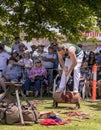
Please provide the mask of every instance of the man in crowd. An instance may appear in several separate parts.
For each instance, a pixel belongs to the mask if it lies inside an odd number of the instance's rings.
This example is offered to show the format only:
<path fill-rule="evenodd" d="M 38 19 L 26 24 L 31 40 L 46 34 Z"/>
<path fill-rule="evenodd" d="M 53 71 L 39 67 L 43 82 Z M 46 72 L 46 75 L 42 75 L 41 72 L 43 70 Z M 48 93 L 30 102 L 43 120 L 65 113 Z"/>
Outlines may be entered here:
<path fill-rule="evenodd" d="M 4 46 L 0 45 L 0 70 L 4 71 L 6 69 L 7 65 L 7 61 L 10 57 L 10 55 L 6 52 L 5 52 L 3 47 Z"/>
<path fill-rule="evenodd" d="M 48 53 L 45 53 L 42 59 L 43 61 L 43 63 L 48 71 L 49 75 L 49 85 L 52 86 L 53 80 L 53 68 L 54 70 L 53 66 L 54 68 L 54 63 L 56 59 L 56 54 L 54 54 L 53 47 L 51 46 L 49 47 L 48 48 Z"/>
<path fill-rule="evenodd" d="M 44 49 L 44 45 L 43 44 L 39 44 L 41 45 L 38 45 L 37 49 L 35 50 L 33 54 L 35 60 L 36 59 L 42 60 L 42 56 L 43 57 L 45 53 Z"/>
<path fill-rule="evenodd" d="M 20 37 L 15 37 L 15 42 L 12 46 L 12 51 L 15 50 L 16 50 L 19 55 L 19 47 L 20 41 Z"/>
<path fill-rule="evenodd" d="M 0 84 L 5 92 L 6 90 L 6 83 L 4 82 L 8 81 L 10 82 L 13 81 L 17 81 L 18 79 L 18 77 L 20 73 L 18 70 L 18 67 L 16 65 L 16 61 L 14 59 L 10 58 L 8 61 L 8 63 L 6 69 L 2 72 L 2 76 L 0 78 Z"/>
<path fill-rule="evenodd" d="M 57 49 L 59 61 L 61 66 L 63 69 L 63 71 L 60 84 L 59 87 L 60 88 L 56 91 L 60 91 L 64 90 L 66 84 L 72 71 L 74 71 L 74 85 L 73 90 L 74 92 L 78 92 L 79 85 L 80 75 L 80 69 L 82 62 L 84 54 L 83 53 L 82 49 L 76 45 L 67 43 L 65 43 L 59 46 L 58 47 Z M 66 56 L 65 63 L 63 59 L 63 58 L 64 54 Z"/>

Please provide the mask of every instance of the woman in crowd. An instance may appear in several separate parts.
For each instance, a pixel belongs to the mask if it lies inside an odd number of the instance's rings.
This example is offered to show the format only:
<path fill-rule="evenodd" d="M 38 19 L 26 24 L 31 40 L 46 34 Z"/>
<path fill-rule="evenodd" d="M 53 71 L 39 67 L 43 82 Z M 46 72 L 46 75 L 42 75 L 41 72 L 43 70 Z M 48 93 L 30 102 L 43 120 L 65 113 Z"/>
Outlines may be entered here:
<path fill-rule="evenodd" d="M 91 96 L 91 88 L 90 84 L 91 76 L 91 70 L 89 69 L 87 61 L 84 61 L 82 65 L 80 70 L 81 74 L 80 82 L 79 87 L 79 91 L 82 95 L 83 98 L 85 98 L 85 96 Z M 84 87 L 85 85 L 85 90 L 83 93 Z"/>
<path fill-rule="evenodd" d="M 17 63 L 19 59 L 18 58 L 19 55 L 16 50 L 13 50 L 11 54 L 11 58 L 13 58 Z"/>
<path fill-rule="evenodd" d="M 45 66 L 42 65 L 41 60 L 37 60 L 36 59 L 35 64 L 30 71 L 29 77 L 30 78 L 26 80 L 24 85 L 24 89 L 26 93 L 26 96 L 29 96 L 29 90 L 31 85 L 34 86 L 35 90 L 35 97 L 37 97 L 40 91 L 41 85 L 42 80 L 43 82 L 43 78 L 46 84 L 48 82 L 46 81 L 47 75 L 47 71 L 45 67 Z"/>
<path fill-rule="evenodd" d="M 28 78 L 30 70 L 31 69 L 33 65 L 33 61 L 30 57 L 30 52 L 26 50 L 25 52 L 24 50 L 23 58 L 19 61 L 20 65 L 21 63 L 23 67 L 23 77 L 24 75 L 23 79 L 25 76 L 25 79 Z"/>
<path fill-rule="evenodd" d="M 93 66 L 96 62 L 95 53 L 92 51 L 89 53 L 88 64 L 89 67 L 91 71 Z"/>

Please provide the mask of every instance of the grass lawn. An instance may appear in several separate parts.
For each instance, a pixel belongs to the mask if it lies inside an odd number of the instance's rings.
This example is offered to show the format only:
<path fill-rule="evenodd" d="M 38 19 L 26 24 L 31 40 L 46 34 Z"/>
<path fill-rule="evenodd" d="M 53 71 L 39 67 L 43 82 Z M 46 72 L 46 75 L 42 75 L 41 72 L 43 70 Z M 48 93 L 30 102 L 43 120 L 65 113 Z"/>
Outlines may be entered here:
<path fill-rule="evenodd" d="M 37 105 L 37 109 L 40 111 L 51 111 L 59 113 L 59 115 L 57 117 L 61 118 L 63 120 L 67 119 L 71 119 L 72 120 L 71 123 L 63 125 L 49 126 L 42 126 L 39 124 L 34 124 L 31 126 L 16 126 L 12 125 L 14 126 L 6 125 L 0 125 L 0 130 L 50 130 L 48 129 L 53 130 L 101 130 L 101 102 L 91 103 L 92 102 L 81 101 L 81 108 L 79 110 L 75 110 L 65 109 L 69 107 L 73 107 L 76 105 L 68 104 L 59 104 L 59 107 L 56 109 L 54 109 L 50 106 L 52 106 L 52 99 L 50 98 L 44 98 L 42 99 L 38 99 L 41 103 Z M 85 113 L 90 114 L 90 119 L 85 119 L 81 120 L 80 118 L 74 117 L 70 117 L 63 113 L 67 112 L 72 111 L 76 112 L 81 111 Z M 31 102 L 36 101 L 31 98 L 30 99 Z"/>

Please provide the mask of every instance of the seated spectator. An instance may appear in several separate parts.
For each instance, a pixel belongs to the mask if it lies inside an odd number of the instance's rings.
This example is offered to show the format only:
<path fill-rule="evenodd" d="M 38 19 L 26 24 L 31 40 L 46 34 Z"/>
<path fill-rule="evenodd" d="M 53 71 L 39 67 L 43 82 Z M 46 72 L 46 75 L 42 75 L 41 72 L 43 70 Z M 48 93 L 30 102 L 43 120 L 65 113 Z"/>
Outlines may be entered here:
<path fill-rule="evenodd" d="M 73 91 L 73 83 L 75 83 L 73 82 L 73 75 L 70 76 L 68 82 L 67 82 L 67 90 L 69 90 L 69 91 Z M 73 74 L 73 73 L 72 73 Z"/>
<path fill-rule="evenodd" d="M 18 54 L 16 50 L 13 50 L 11 54 L 11 58 L 12 58 L 16 61 L 18 61 L 18 57 L 17 59 L 18 55 Z"/>
<path fill-rule="evenodd" d="M 17 83 L 18 79 L 18 75 L 19 75 L 17 66 L 15 64 L 16 61 L 13 59 L 9 59 L 8 64 L 6 70 L 2 72 L 2 77 L 0 79 L 0 83 L 4 91 L 6 90 L 6 86 L 5 82 L 8 81 L 6 82 L 16 81 Z"/>
<path fill-rule="evenodd" d="M 86 90 L 89 96 L 91 96 L 91 89 L 90 84 L 91 72 L 89 68 L 88 69 L 88 64 L 87 61 L 83 62 L 81 69 L 81 76 L 79 86 L 79 90 L 82 95 L 82 90 L 84 86 L 85 83 L 86 88 L 85 92 Z"/>
<path fill-rule="evenodd" d="M 42 77 L 44 79 L 43 82 L 44 80 L 47 85 L 46 79 L 47 77 L 47 72 L 44 66 L 42 65 L 41 60 L 36 60 L 35 63 L 35 67 L 34 65 L 30 71 L 29 77 L 30 78 L 26 80 L 24 85 L 24 89 L 26 93 L 26 96 L 29 96 L 29 90 L 31 85 L 33 85 L 35 89 L 35 97 L 37 97 L 39 93 L 41 87 Z"/>
<path fill-rule="evenodd" d="M 30 69 L 31 69 L 33 65 L 33 61 L 30 57 L 30 52 L 26 50 L 25 52 L 24 50 L 23 58 L 19 61 L 20 65 L 21 63 L 23 67 L 23 72 L 25 76 L 25 78 L 28 78 Z"/>
<path fill-rule="evenodd" d="M 54 87 L 53 92 L 55 92 L 59 87 L 60 82 L 62 73 L 62 69 L 60 69 L 62 68 L 58 69 L 57 73 L 54 79 Z"/>

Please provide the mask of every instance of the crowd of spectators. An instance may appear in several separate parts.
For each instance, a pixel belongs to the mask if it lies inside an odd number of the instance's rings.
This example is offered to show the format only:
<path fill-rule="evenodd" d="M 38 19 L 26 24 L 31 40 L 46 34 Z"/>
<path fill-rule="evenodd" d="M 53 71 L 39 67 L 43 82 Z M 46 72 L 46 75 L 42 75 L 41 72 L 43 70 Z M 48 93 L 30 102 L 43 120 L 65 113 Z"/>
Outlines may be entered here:
<path fill-rule="evenodd" d="M 12 44 L 12 49 L 11 54 L 9 54 L 5 51 L 4 46 L 4 44 L 0 43 L 0 84 L 4 92 L 5 90 L 6 92 L 7 87 L 5 82 L 23 82 L 23 90 L 27 97 L 28 95 L 29 97 L 29 92 L 31 87 L 31 85 L 34 91 L 34 97 L 38 97 L 39 96 L 42 83 L 47 87 L 47 85 L 50 89 L 51 90 L 53 89 L 53 85 L 54 75 L 58 74 L 57 73 L 59 63 L 56 49 L 57 47 L 57 43 L 55 42 L 50 43 L 49 47 L 46 49 L 45 50 L 45 46 L 41 44 L 37 46 L 36 45 L 32 45 L 31 48 L 33 50 L 29 51 L 28 51 L 26 46 L 22 43 L 20 42 L 20 38 L 18 37 L 15 38 L 15 42 L 16 43 Z M 84 96 L 83 98 L 88 97 L 86 98 L 91 97 L 92 85 L 92 68 L 94 64 L 96 64 L 100 67 L 98 67 L 97 78 L 97 94 L 98 98 L 101 98 L 101 49 L 98 53 L 94 53 L 94 51 L 90 51 L 89 53 L 83 53 L 85 54 L 81 68 L 81 76 L 79 88 L 79 92 Z M 73 82 L 73 72 L 67 84 L 68 88 L 70 88 L 70 90 L 72 90 Z M 82 91 L 85 85 L 85 96 L 82 92 Z"/>
<path fill-rule="evenodd" d="M 45 46 L 41 44 L 37 46 L 35 45 L 31 45 L 32 51 L 29 51 L 26 46 L 22 43 L 20 42 L 20 38 L 18 37 L 15 38 L 15 42 L 16 43 L 12 44 L 11 50 L 12 48 L 11 54 L 9 54 L 5 51 L 4 46 L 4 44 L 0 43 L 0 83 L 2 87 L 3 91 L 5 91 L 7 87 L 6 84 L 6 82 L 23 82 L 23 89 L 26 96 L 29 96 L 29 92 L 32 85 L 34 92 L 34 96 L 36 97 L 39 95 L 42 82 L 47 86 L 52 89 L 53 77 L 53 70 L 56 70 L 58 67 L 58 59 L 56 49 L 57 44 L 55 43 L 50 44 L 46 51 L 44 50 Z"/>

